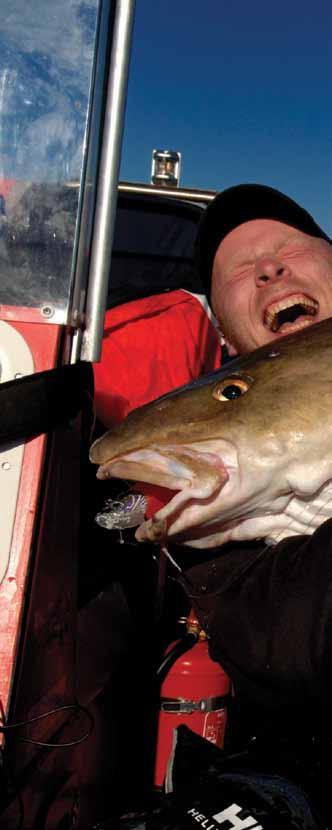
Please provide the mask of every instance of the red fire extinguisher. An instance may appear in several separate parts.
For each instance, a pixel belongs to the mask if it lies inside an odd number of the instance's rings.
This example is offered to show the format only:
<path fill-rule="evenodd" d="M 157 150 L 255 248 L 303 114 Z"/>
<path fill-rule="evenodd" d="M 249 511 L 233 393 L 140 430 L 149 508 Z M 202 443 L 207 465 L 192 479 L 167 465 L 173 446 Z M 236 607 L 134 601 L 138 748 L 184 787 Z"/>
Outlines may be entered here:
<path fill-rule="evenodd" d="M 154 782 L 156 787 L 163 787 L 168 762 L 172 749 L 174 729 L 184 723 L 195 732 L 219 747 L 223 747 L 226 724 L 227 708 L 227 700 L 231 690 L 231 681 L 218 663 L 212 660 L 209 655 L 206 634 L 200 627 L 194 612 L 192 610 L 186 622 L 187 633 L 184 638 L 169 646 L 160 668 L 164 677 L 161 687 Z"/>

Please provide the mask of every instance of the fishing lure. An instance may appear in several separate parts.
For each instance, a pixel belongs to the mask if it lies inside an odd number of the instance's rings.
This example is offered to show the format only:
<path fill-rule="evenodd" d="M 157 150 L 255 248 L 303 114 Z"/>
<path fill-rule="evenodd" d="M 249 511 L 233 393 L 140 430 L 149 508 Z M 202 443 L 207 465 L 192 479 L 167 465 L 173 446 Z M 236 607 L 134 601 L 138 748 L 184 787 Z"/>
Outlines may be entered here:
<path fill-rule="evenodd" d="M 109 530 L 122 530 L 135 527 L 141 524 L 145 516 L 147 508 L 147 500 L 142 494 L 136 493 L 129 493 L 118 499 L 110 499 L 106 500 L 103 509 L 95 516 L 95 520 L 98 525 Z"/>

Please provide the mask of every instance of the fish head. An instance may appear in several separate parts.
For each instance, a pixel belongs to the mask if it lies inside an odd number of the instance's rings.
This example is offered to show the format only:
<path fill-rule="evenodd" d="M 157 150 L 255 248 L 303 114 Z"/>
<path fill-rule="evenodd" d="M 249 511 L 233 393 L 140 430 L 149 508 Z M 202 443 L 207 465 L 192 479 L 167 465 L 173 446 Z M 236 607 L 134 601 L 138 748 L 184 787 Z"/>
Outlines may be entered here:
<path fill-rule="evenodd" d="M 228 364 L 223 368 L 130 413 L 124 422 L 94 442 L 90 452 L 90 460 L 99 466 L 97 477 L 102 478 L 114 477 L 152 483 L 176 491 L 172 499 L 135 532 L 139 540 L 158 541 L 168 539 L 200 547 L 213 547 L 232 540 L 273 537 L 289 504 L 295 498 L 305 505 L 330 482 L 332 475 L 332 323 L 330 319 L 274 342 Z"/>

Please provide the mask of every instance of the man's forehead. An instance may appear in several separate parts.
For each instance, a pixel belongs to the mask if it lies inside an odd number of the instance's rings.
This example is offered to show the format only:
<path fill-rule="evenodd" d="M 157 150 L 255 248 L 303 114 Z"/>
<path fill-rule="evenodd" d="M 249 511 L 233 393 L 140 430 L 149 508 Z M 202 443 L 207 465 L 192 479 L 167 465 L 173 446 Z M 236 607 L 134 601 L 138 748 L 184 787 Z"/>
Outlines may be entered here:
<path fill-rule="evenodd" d="M 216 252 L 215 259 L 216 263 L 226 265 L 230 260 L 234 261 L 241 260 L 243 256 L 252 254 L 256 249 L 258 254 L 263 249 L 270 246 L 272 251 L 274 246 L 292 239 L 303 239 L 310 238 L 307 234 L 292 226 L 276 220 L 268 219 L 255 219 L 241 224 L 227 234 L 218 247 Z"/>

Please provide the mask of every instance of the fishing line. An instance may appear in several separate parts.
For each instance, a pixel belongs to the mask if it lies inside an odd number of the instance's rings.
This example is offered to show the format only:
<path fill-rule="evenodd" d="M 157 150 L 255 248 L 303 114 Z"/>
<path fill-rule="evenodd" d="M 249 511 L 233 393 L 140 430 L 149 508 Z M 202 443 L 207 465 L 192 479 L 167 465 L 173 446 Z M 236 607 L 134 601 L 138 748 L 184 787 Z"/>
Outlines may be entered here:
<path fill-rule="evenodd" d="M 31 718 L 12 723 L 0 723 L 0 732 L 4 733 L 5 735 L 11 731 L 31 725 L 63 712 L 83 713 L 87 717 L 89 724 L 87 731 L 81 736 L 73 741 L 65 742 L 52 742 L 40 741 L 22 736 L 18 736 L 19 741 L 37 746 L 37 747 L 54 749 L 71 748 L 78 745 L 87 739 L 91 734 L 94 728 L 94 718 L 87 708 L 77 703 L 63 705 Z M 25 818 L 24 807 L 24 803 L 20 789 L 17 786 L 15 776 L 8 758 L 4 756 L 3 748 L 0 749 L 2 755 L 3 767 L 7 771 L 9 782 L 13 789 L 13 799 L 17 800 L 19 812 L 18 824 L 16 830 L 23 830 Z M 10 801 L 1 812 L 2 813 L 10 807 Z M 1 717 L 4 717 L 2 712 Z"/>
<path fill-rule="evenodd" d="M 42 747 L 53 748 L 68 748 L 73 747 L 85 741 L 91 735 L 94 728 L 94 718 L 87 708 L 77 703 L 64 705 L 48 711 L 32 718 L 17 722 L 11 723 L 0 723 L 0 732 L 7 733 L 11 730 L 14 730 L 28 726 L 58 714 L 65 711 L 71 711 L 77 713 L 82 713 L 87 717 L 89 724 L 87 731 L 81 736 L 73 741 L 67 742 L 46 742 L 19 736 L 17 740 L 27 743 Z"/>
<path fill-rule="evenodd" d="M 168 549 L 165 544 L 161 546 L 161 550 L 163 554 L 171 563 L 177 571 L 181 574 L 182 574 L 182 570 L 181 568 L 170 553 Z"/>

